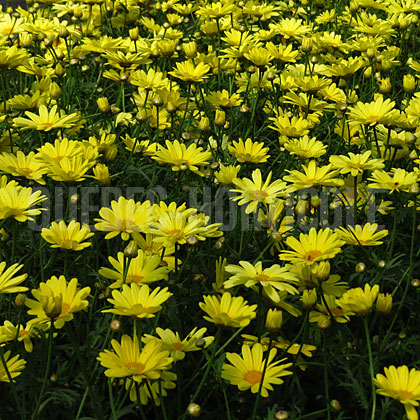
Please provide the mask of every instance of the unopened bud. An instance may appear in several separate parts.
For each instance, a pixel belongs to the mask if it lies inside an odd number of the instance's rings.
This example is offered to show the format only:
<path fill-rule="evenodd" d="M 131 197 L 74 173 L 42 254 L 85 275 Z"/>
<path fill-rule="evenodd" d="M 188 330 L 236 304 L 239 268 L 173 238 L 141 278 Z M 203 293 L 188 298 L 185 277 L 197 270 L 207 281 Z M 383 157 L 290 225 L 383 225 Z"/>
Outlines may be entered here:
<path fill-rule="evenodd" d="M 361 262 L 360 261 L 357 265 L 356 263 L 355 269 L 356 273 L 362 274 L 360 273 L 362 273 L 366 270 L 366 266 L 365 263 Z"/>
<path fill-rule="evenodd" d="M 194 403 L 190 403 L 187 408 L 187 412 L 190 417 L 199 417 L 201 414 L 201 408 L 198 404 Z"/>
<path fill-rule="evenodd" d="M 115 319 L 111 321 L 110 326 L 111 330 L 114 332 L 116 332 L 120 330 L 121 326 L 121 322 L 119 320 Z"/>

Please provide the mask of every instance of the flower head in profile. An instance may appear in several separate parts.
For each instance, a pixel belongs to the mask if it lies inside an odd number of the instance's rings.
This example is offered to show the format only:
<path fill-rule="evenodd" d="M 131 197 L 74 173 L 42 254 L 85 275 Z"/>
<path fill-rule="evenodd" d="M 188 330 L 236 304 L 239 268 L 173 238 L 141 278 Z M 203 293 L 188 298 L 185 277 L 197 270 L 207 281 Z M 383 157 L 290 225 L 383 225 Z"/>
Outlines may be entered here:
<path fill-rule="evenodd" d="M 373 182 L 368 185 L 369 188 L 375 188 L 388 190 L 390 194 L 395 191 L 399 192 L 404 191 L 408 191 L 412 187 L 417 185 L 417 176 L 415 172 L 409 172 L 404 169 L 398 168 L 393 168 L 390 174 L 382 170 L 373 170 L 372 177 L 368 179 Z"/>
<path fill-rule="evenodd" d="M 113 298 L 108 300 L 113 306 L 113 308 L 101 311 L 105 313 L 113 313 L 118 315 L 127 316 L 140 319 L 145 318 L 150 318 L 154 317 L 156 313 L 162 309 L 161 304 L 170 298 L 173 294 L 168 292 L 168 288 L 156 288 L 151 291 L 150 287 L 146 284 L 140 285 L 136 283 L 131 283 L 131 285 L 124 284 L 122 287 L 122 291 L 117 290 L 113 290 L 112 295 Z"/>
<path fill-rule="evenodd" d="M 395 107 L 395 103 L 389 99 L 384 100 L 382 95 L 375 100 L 369 103 L 365 103 L 359 102 L 353 107 L 349 108 L 348 120 L 350 125 L 355 125 L 359 124 L 373 126 L 380 123 L 386 124 L 388 118 L 390 113 Z"/>
<path fill-rule="evenodd" d="M 203 296 L 204 302 L 199 303 L 200 308 L 208 315 L 202 317 L 206 320 L 220 326 L 237 328 L 249 325 L 250 321 L 255 318 L 257 305 L 247 305 L 247 302 L 241 296 L 233 297 L 229 292 L 225 292 L 222 296 Z"/>
<path fill-rule="evenodd" d="M 176 172 L 181 171 L 189 170 L 203 177 L 203 173 L 199 170 L 199 166 L 207 165 L 212 157 L 211 151 L 204 151 L 194 143 L 188 146 L 188 147 L 176 140 L 172 142 L 168 140 L 166 142 L 166 147 L 160 146 L 159 150 L 151 157 L 161 164 L 165 164 L 167 163 L 172 165 L 172 170 Z"/>
<path fill-rule="evenodd" d="M 41 234 L 44 240 L 51 244 L 51 248 L 60 248 L 63 250 L 69 250 L 80 251 L 92 245 L 91 242 L 83 242 L 94 235 L 87 224 L 80 227 L 80 223 L 73 220 L 67 225 L 62 219 L 59 223 L 52 222 L 50 228 L 43 228 Z"/>
<path fill-rule="evenodd" d="M 375 285 L 371 288 L 369 284 L 366 283 L 364 289 L 359 287 L 350 289 L 343 294 L 341 298 L 337 300 L 337 305 L 342 308 L 343 311 L 357 315 L 364 315 L 370 312 L 373 305 L 378 295 L 379 291 L 379 285 Z"/>
<path fill-rule="evenodd" d="M 168 73 L 169 74 L 186 82 L 192 83 L 196 82 L 200 82 L 209 77 L 208 73 L 210 69 L 210 66 L 200 61 L 196 66 L 191 60 L 180 63 L 180 62 L 176 63 L 176 69 Z"/>
<path fill-rule="evenodd" d="M 316 230 L 315 228 L 311 228 L 308 235 L 301 233 L 298 240 L 291 236 L 286 239 L 286 244 L 293 250 L 285 250 L 280 253 L 280 259 L 282 260 L 294 262 L 301 262 L 307 264 L 313 264 L 320 261 L 330 259 L 335 257 L 335 255 L 341 252 L 341 246 L 345 244 L 340 238 L 338 234 L 333 232 L 329 228 Z"/>
<path fill-rule="evenodd" d="M 233 145 L 228 146 L 228 149 L 231 155 L 235 156 L 238 162 L 261 163 L 266 162 L 270 156 L 266 153 L 269 151 L 269 147 L 264 147 L 264 142 L 254 142 L 248 137 L 245 142 L 240 138 L 237 142 L 233 140 Z"/>
<path fill-rule="evenodd" d="M 340 228 L 335 231 L 343 241 L 347 244 L 358 246 L 375 246 L 380 245 L 384 242 L 380 241 L 380 240 L 388 235 L 388 230 L 384 229 L 377 232 L 378 224 L 374 224 L 366 223 L 363 227 L 360 225 L 352 226 L 348 226 L 347 229 L 343 227 Z"/>
<path fill-rule="evenodd" d="M 222 378 L 229 381 L 232 385 L 236 385 L 240 391 L 251 390 L 252 393 L 258 393 L 261 387 L 261 397 L 268 397 L 268 391 L 273 391 L 273 385 L 279 385 L 284 382 L 280 377 L 291 375 L 291 371 L 285 370 L 292 365 L 292 363 L 280 364 L 287 359 L 283 359 L 273 362 L 277 352 L 276 348 L 271 349 L 268 355 L 264 356 L 263 347 L 261 343 L 255 343 L 252 347 L 245 344 L 242 347 L 242 355 L 234 353 L 227 353 L 226 357 L 229 363 L 225 363 L 222 368 Z M 269 360 L 264 360 L 266 356 Z"/>
<path fill-rule="evenodd" d="M 191 332 L 183 339 L 181 339 L 179 333 L 170 329 L 163 329 L 159 327 L 156 330 L 157 337 L 145 334 L 142 340 L 145 343 L 151 340 L 155 340 L 161 343 L 163 349 L 169 351 L 171 356 L 175 362 L 184 359 L 187 352 L 198 351 L 209 346 L 214 341 L 214 337 L 209 336 L 204 338 L 207 328 L 198 329 L 195 326 Z M 202 345 L 199 347 L 196 345 L 197 341 L 201 341 Z"/>
<path fill-rule="evenodd" d="M 32 294 L 35 299 L 25 299 L 25 305 L 29 307 L 28 314 L 36 317 L 28 321 L 28 325 L 39 323 L 49 323 L 54 322 L 55 328 L 59 329 L 63 327 L 65 323 L 73 319 L 73 313 L 77 312 L 84 309 L 89 305 L 86 299 L 90 293 L 90 287 L 86 287 L 82 289 L 78 290 L 78 280 L 74 278 L 67 282 L 65 276 L 61 275 L 60 277 L 53 276 L 45 282 L 40 283 L 39 289 L 32 290 Z"/>
<path fill-rule="evenodd" d="M 9 374 L 12 380 L 21 374 L 26 365 L 26 361 L 20 358 L 18 354 L 10 358 L 11 352 L 12 351 L 8 351 L 4 353 L 4 360 L 5 364 L 0 360 L 0 382 L 10 382 Z"/>
<path fill-rule="evenodd" d="M 44 324 L 27 324 L 26 326 L 22 325 L 13 325 L 10 321 L 6 320 L 2 326 L 0 326 L 0 343 L 16 340 L 20 342 L 23 342 L 25 349 L 28 353 L 32 352 L 33 346 L 32 339 L 39 336 L 39 330 L 45 330 L 47 326 Z"/>
<path fill-rule="evenodd" d="M 256 211 L 259 205 L 264 204 L 272 204 L 278 197 L 287 193 L 287 184 L 281 180 L 276 180 L 270 184 L 272 172 L 269 173 L 265 181 L 263 182 L 260 169 L 257 169 L 252 172 L 252 180 L 247 178 L 237 178 L 233 180 L 233 182 L 237 188 L 229 191 L 237 193 L 240 195 L 232 198 L 233 201 L 238 201 L 239 206 L 240 205 L 248 204 L 245 212 L 249 214 Z"/>
<path fill-rule="evenodd" d="M 118 202 L 114 200 L 111 203 L 111 208 L 104 207 L 99 211 L 100 219 L 95 219 L 95 228 L 100 231 L 110 232 L 105 237 L 105 239 L 110 239 L 121 234 L 122 240 L 128 240 L 132 232 L 145 232 L 149 226 L 153 219 L 152 207 L 149 201 L 141 203 L 136 202 L 132 199 L 127 200 L 125 197 L 119 197 Z"/>
<path fill-rule="evenodd" d="M 18 117 L 13 119 L 14 126 L 22 129 L 23 130 L 34 129 L 40 131 L 50 131 L 57 128 L 69 128 L 75 125 L 80 120 L 80 116 L 78 114 L 74 113 L 67 115 L 62 111 L 57 113 L 57 105 L 53 106 L 49 112 L 48 108 L 44 105 L 39 106 L 39 115 L 28 111 L 24 114 L 29 118 Z"/>
<path fill-rule="evenodd" d="M 45 165 L 36 160 L 37 155 L 33 152 L 31 152 L 26 156 L 22 151 L 18 151 L 16 155 L 12 153 L 7 153 L 5 152 L 0 155 L 0 172 L 7 173 L 17 177 L 23 177 L 29 180 L 32 180 L 41 184 L 45 184 L 45 180 L 41 179 L 46 172 Z"/>
<path fill-rule="evenodd" d="M 330 162 L 334 168 L 339 169 L 340 173 L 344 175 L 350 173 L 354 177 L 362 173 L 366 170 L 379 170 L 384 168 L 384 164 L 382 159 L 374 159 L 370 158 L 372 151 L 367 151 L 362 154 L 354 154 L 349 152 L 348 156 L 342 155 L 334 155 L 330 157 Z"/>
<path fill-rule="evenodd" d="M 23 281 L 27 278 L 28 274 L 23 274 L 16 276 L 15 275 L 23 266 L 23 264 L 14 264 L 7 268 L 6 267 L 6 262 L 0 262 L 0 294 L 11 293 L 18 293 L 23 292 L 28 290 L 28 288 L 20 285 Z"/>
<path fill-rule="evenodd" d="M 221 183 L 222 185 L 227 186 L 232 184 L 234 179 L 238 177 L 237 176 L 240 170 L 240 165 L 235 166 L 231 165 L 227 166 L 221 166 L 219 171 L 215 173 L 215 177 L 217 181 Z"/>
<path fill-rule="evenodd" d="M 407 415 L 408 420 L 418 420 L 418 413 L 415 407 L 419 406 L 420 394 L 420 371 L 413 368 L 410 371 L 407 366 L 403 365 L 398 367 L 393 366 L 385 367 L 384 370 L 385 375 L 381 374 L 377 374 L 373 381 L 378 388 L 376 392 L 381 395 L 390 397 L 403 404 Z"/>
<path fill-rule="evenodd" d="M 97 358 L 102 366 L 106 368 L 105 373 L 106 377 L 116 378 L 131 377 L 135 381 L 139 383 L 146 379 L 159 379 L 163 370 L 169 369 L 173 359 L 169 356 L 169 352 L 162 349 L 162 345 L 158 342 L 154 340 L 147 343 L 141 348 L 136 334 L 133 338 L 127 335 L 123 335 L 121 339 L 121 343 L 114 339 L 111 342 L 114 351 L 106 350 L 100 353 Z"/>
<path fill-rule="evenodd" d="M 113 288 L 120 288 L 123 283 L 125 270 L 125 282 L 128 285 L 132 283 L 147 284 L 161 280 L 167 280 L 169 271 L 168 267 L 160 265 L 161 259 L 159 255 L 148 255 L 144 250 L 138 250 L 136 257 L 130 259 L 128 263 L 123 252 L 119 252 L 116 259 L 111 256 L 107 258 L 115 270 L 104 267 L 101 267 L 98 274 L 115 281 L 108 287 Z M 125 268 L 125 264 L 129 264 L 127 271 Z"/>

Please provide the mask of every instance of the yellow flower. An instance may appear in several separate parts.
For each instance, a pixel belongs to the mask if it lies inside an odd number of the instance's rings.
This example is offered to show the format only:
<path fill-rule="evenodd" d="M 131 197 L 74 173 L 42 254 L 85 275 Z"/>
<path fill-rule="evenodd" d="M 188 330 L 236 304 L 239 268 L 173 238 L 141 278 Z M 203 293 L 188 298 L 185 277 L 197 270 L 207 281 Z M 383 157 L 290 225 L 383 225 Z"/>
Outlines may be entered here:
<path fill-rule="evenodd" d="M 39 215 L 43 211 L 48 209 L 42 208 L 31 208 L 48 199 L 46 196 L 42 195 L 41 191 L 32 192 L 32 188 L 17 187 L 13 183 L 4 188 L 0 188 L 0 219 L 13 218 L 20 222 L 25 222 L 26 220 L 35 221 L 31 216 Z"/>
<path fill-rule="evenodd" d="M 350 152 L 348 157 L 343 155 L 334 155 L 330 157 L 330 162 L 335 169 L 340 169 L 340 173 L 344 175 L 350 173 L 354 177 L 362 173 L 366 170 L 376 170 L 383 169 L 385 165 L 384 164 L 382 159 L 370 159 L 372 151 L 367 151 L 362 154 L 354 154 Z"/>
<path fill-rule="evenodd" d="M 39 109 L 39 115 L 26 111 L 25 114 L 28 118 L 18 117 L 13 119 L 14 126 L 17 127 L 22 128 L 22 130 L 33 129 L 41 131 L 49 131 L 58 128 L 69 128 L 73 126 L 78 122 L 80 118 L 78 114 L 74 113 L 67 115 L 63 111 L 59 113 L 57 111 L 57 105 L 54 105 L 49 112 L 45 105 L 41 105 Z"/>
<path fill-rule="evenodd" d="M 204 319 L 217 325 L 221 326 L 237 328 L 249 325 L 250 321 L 255 318 L 257 305 L 247 305 L 248 302 L 244 300 L 242 296 L 234 297 L 228 292 L 224 292 L 222 296 L 203 296 L 204 302 L 199 303 L 200 308 L 209 316 L 203 316 Z"/>
<path fill-rule="evenodd" d="M 6 320 L 3 326 L 0 326 L 0 343 L 16 340 L 20 342 L 23 342 L 25 349 L 29 353 L 33 351 L 33 344 L 31 339 L 35 337 L 39 337 L 40 335 L 38 330 L 47 327 L 45 324 L 34 324 L 25 326 L 21 325 L 14 326 L 10 321 Z"/>
<path fill-rule="evenodd" d="M 230 364 L 223 364 L 221 378 L 229 381 L 232 385 L 236 385 L 240 391 L 244 391 L 250 389 L 253 394 L 258 393 L 261 387 L 261 397 L 268 397 L 268 392 L 273 390 L 273 385 L 279 385 L 284 382 L 280 377 L 290 375 L 293 373 L 286 370 L 293 363 L 280 364 L 284 359 L 273 362 L 278 350 L 274 348 L 266 356 L 268 360 L 264 360 L 263 347 L 260 343 L 255 343 L 252 347 L 244 344 L 242 347 L 242 358 L 239 354 L 233 353 L 227 353 L 226 357 Z"/>
<path fill-rule="evenodd" d="M 286 141 L 284 145 L 285 149 L 289 151 L 293 155 L 295 155 L 302 159 L 318 158 L 326 153 L 327 146 L 322 143 L 322 142 L 317 140 L 316 137 L 309 138 L 309 136 L 305 135 L 297 139 Z"/>
<path fill-rule="evenodd" d="M 45 165 L 36 160 L 37 156 L 34 152 L 30 152 L 27 156 L 22 151 L 18 151 L 16 155 L 9 153 L 3 153 L 0 156 L 0 172 L 7 173 L 17 177 L 24 177 L 27 179 L 35 181 L 44 186 L 45 182 L 42 177 L 46 172 Z"/>
<path fill-rule="evenodd" d="M 385 375 L 381 374 L 377 374 L 373 381 L 378 388 L 376 392 L 381 395 L 390 397 L 398 401 L 404 405 L 408 420 L 418 420 L 418 413 L 415 407 L 419 406 L 420 394 L 420 371 L 413 368 L 410 371 L 407 366 L 403 365 L 398 367 L 392 366 L 383 368 Z"/>
<path fill-rule="evenodd" d="M 221 166 L 219 171 L 214 174 L 216 178 L 221 184 L 225 186 L 230 185 L 234 182 L 233 181 L 237 176 L 241 167 L 238 165 L 236 166 L 231 165 L 227 166 Z"/>
<path fill-rule="evenodd" d="M 252 180 L 245 178 L 242 179 L 236 178 L 232 182 L 239 188 L 230 190 L 231 192 L 235 192 L 239 194 L 238 196 L 232 198 L 233 201 L 238 201 L 239 206 L 249 203 L 245 211 L 248 214 L 255 212 L 260 204 L 261 203 L 266 205 L 274 203 L 278 197 L 287 193 L 286 183 L 281 180 L 276 180 L 270 184 L 272 172 L 269 173 L 264 183 L 263 183 L 260 169 L 257 169 L 252 172 Z"/>
<path fill-rule="evenodd" d="M 232 275 L 228 280 L 224 282 L 224 286 L 226 289 L 234 287 L 242 284 L 246 287 L 252 287 L 253 289 L 258 291 L 257 286 L 259 285 L 263 287 L 265 292 L 273 302 L 277 302 L 280 300 L 277 291 L 285 291 L 291 294 L 297 294 L 297 289 L 289 283 L 297 282 L 296 276 L 287 269 L 276 264 L 270 267 L 263 269 L 261 260 L 253 265 L 246 261 L 239 261 L 240 266 L 234 265 L 227 265 L 224 270 Z"/>
<path fill-rule="evenodd" d="M 386 124 L 390 112 L 394 109 L 395 103 L 389 99 L 384 100 L 382 95 L 375 100 L 369 103 L 364 103 L 358 102 L 354 107 L 350 107 L 348 116 L 349 124 L 352 125 L 360 124 L 372 126 L 379 123 Z"/>
<path fill-rule="evenodd" d="M 282 324 L 283 320 L 282 311 L 275 308 L 274 309 L 270 308 L 267 313 L 266 317 L 265 328 L 270 331 L 277 331 L 281 329 Z"/>
<path fill-rule="evenodd" d="M 295 138 L 303 136 L 308 134 L 311 124 L 308 120 L 301 117 L 296 117 L 294 116 L 290 118 L 286 115 L 280 115 L 275 117 L 271 117 L 268 119 L 274 122 L 274 126 L 268 126 L 278 132 L 283 136 L 280 140 L 281 145 L 290 138 Z"/>
<path fill-rule="evenodd" d="M 107 165 L 99 163 L 94 166 L 93 171 L 94 175 L 91 177 L 94 179 L 101 185 L 110 185 L 111 181 L 109 173 L 109 169 Z"/>
<path fill-rule="evenodd" d="M 6 366 L 0 360 L 0 382 L 10 382 L 9 375 L 13 379 L 20 375 L 25 367 L 27 362 L 23 359 L 19 359 L 19 355 L 16 355 L 11 358 L 10 359 L 11 351 L 4 352 L 4 359 Z M 8 376 L 7 371 L 9 374 Z"/>
<path fill-rule="evenodd" d="M 114 351 L 106 350 L 100 353 L 97 358 L 102 366 L 106 368 L 105 373 L 106 377 L 116 378 L 131 377 L 135 382 L 139 383 L 146 379 L 158 379 L 161 375 L 162 371 L 170 368 L 172 361 L 168 351 L 162 350 L 161 344 L 155 341 L 151 341 L 146 344 L 140 350 L 139 342 L 136 334 L 132 339 L 127 335 L 123 335 L 121 339 L 121 343 L 114 339 L 111 342 Z"/>
<path fill-rule="evenodd" d="M 371 288 L 369 284 L 365 284 L 364 290 L 360 287 L 351 289 L 344 293 L 342 297 L 337 300 L 337 305 L 342 308 L 342 310 L 350 314 L 363 315 L 367 314 L 371 310 L 372 306 L 378 295 L 379 291 L 379 285 L 375 285 Z"/>
<path fill-rule="evenodd" d="M 47 175 L 53 179 L 57 181 L 68 182 L 79 182 L 84 180 L 86 176 L 86 172 L 94 165 L 94 161 L 90 161 L 81 156 L 72 157 L 70 158 L 66 156 L 58 161 L 52 159 L 47 165 Z"/>
<path fill-rule="evenodd" d="M 126 264 L 130 264 L 129 265 L 125 280 L 126 284 L 136 283 L 139 284 L 147 284 L 161 280 L 167 280 L 169 269 L 165 266 L 160 266 L 161 260 L 160 255 L 148 255 L 142 250 L 138 250 L 138 254 L 135 258 L 131 258 L 127 263 L 123 252 L 119 252 L 117 256 L 118 260 L 112 257 L 107 258 L 115 270 L 104 267 L 100 267 L 99 274 L 106 278 L 110 279 L 115 281 L 108 287 L 113 288 L 120 288 L 123 283 L 125 269 L 124 268 Z"/>
<path fill-rule="evenodd" d="M 382 170 L 377 170 L 373 171 L 372 176 L 369 180 L 373 182 L 368 185 L 369 188 L 373 188 L 384 189 L 389 190 L 389 193 L 393 193 L 395 191 L 408 191 L 412 187 L 417 185 L 417 176 L 415 172 L 407 172 L 406 170 L 399 168 L 392 168 L 391 175 Z"/>
<path fill-rule="evenodd" d="M 383 293 L 379 293 L 377 298 L 376 305 L 376 313 L 380 315 L 386 316 L 387 315 L 391 312 L 393 299 L 391 294 L 387 293 L 385 294 Z"/>
<path fill-rule="evenodd" d="M 130 74 L 129 81 L 132 84 L 146 90 L 156 91 L 156 90 L 168 87 L 169 81 L 162 72 L 156 71 L 152 68 L 148 68 L 147 74 L 144 70 L 138 70 Z"/>
<path fill-rule="evenodd" d="M 300 234 L 299 240 L 293 237 L 288 237 L 286 240 L 286 244 L 294 251 L 283 250 L 279 256 L 281 260 L 296 262 L 301 262 L 307 264 L 312 264 L 324 260 L 334 258 L 336 254 L 341 253 L 341 247 L 344 243 L 340 238 L 338 234 L 333 232 L 329 228 L 316 230 L 315 228 L 311 228 L 308 234 Z"/>
<path fill-rule="evenodd" d="M 202 16 L 208 18 L 212 18 L 219 19 L 230 14 L 234 10 L 235 6 L 234 4 L 224 4 L 219 1 L 217 2 L 213 2 L 204 6 L 200 6 L 196 12 L 197 15 Z"/>
<path fill-rule="evenodd" d="M 36 300 L 30 299 L 25 299 L 25 305 L 29 307 L 28 314 L 36 317 L 28 321 L 28 325 L 39 323 L 45 323 L 49 324 L 53 319 L 55 328 L 61 329 L 65 323 L 73 319 L 73 313 L 77 312 L 84 309 L 88 306 L 88 301 L 84 299 L 90 294 L 90 287 L 86 287 L 77 291 L 78 284 L 78 280 L 74 278 L 67 282 L 65 276 L 61 275 L 59 278 L 53 276 L 45 282 L 41 282 L 39 288 L 32 290 L 32 294 Z"/>
<path fill-rule="evenodd" d="M 200 82 L 209 77 L 208 73 L 210 69 L 210 66 L 201 62 L 196 65 L 191 61 L 187 61 L 180 63 L 181 62 L 176 63 L 176 70 L 169 72 L 169 74 L 184 81 L 191 83 Z"/>
<path fill-rule="evenodd" d="M 159 327 L 156 329 L 156 333 L 159 337 L 155 337 L 146 333 L 142 339 L 144 343 L 154 340 L 158 342 L 162 345 L 162 349 L 169 351 L 171 356 L 175 362 L 184 359 L 186 352 L 198 351 L 209 346 L 214 341 L 214 337 L 203 337 L 207 330 L 207 328 L 202 328 L 198 330 L 196 326 L 182 341 L 178 332 L 174 332 L 169 329 L 163 329 Z M 199 340 L 203 342 L 198 348 L 196 344 Z"/>
<path fill-rule="evenodd" d="M 71 159 L 72 158 L 83 155 L 83 150 L 81 146 L 81 142 L 77 141 L 69 140 L 66 137 L 61 140 L 56 139 L 54 143 L 46 143 L 41 146 L 38 150 L 39 152 L 36 158 L 44 164 L 49 163 L 52 161 L 59 161 L 66 157 Z"/>
<path fill-rule="evenodd" d="M 225 108 L 229 108 L 241 105 L 242 101 L 238 93 L 234 93 L 230 96 L 229 93 L 225 88 L 221 91 L 213 91 L 208 95 L 204 98 L 214 106 Z"/>
<path fill-rule="evenodd" d="M 161 289 L 158 287 L 151 292 L 151 290 L 147 284 L 140 285 L 134 282 L 129 287 L 126 283 L 122 285 L 122 291 L 114 290 L 112 294 L 113 299 L 108 299 L 108 302 L 114 305 L 114 308 L 101 311 L 104 313 L 113 313 L 118 315 L 129 316 L 140 319 L 147 318 L 151 318 L 155 316 L 154 314 L 162 309 L 161 304 L 170 298 L 174 294 L 168 292 L 168 288 Z"/>
<path fill-rule="evenodd" d="M 324 295 L 325 300 L 320 303 L 316 304 L 315 310 L 311 311 L 309 315 L 309 322 L 316 322 L 320 325 L 328 325 L 331 321 L 331 315 L 337 323 L 345 323 L 349 321 L 349 315 L 352 315 L 352 313 L 345 310 L 345 309 L 337 307 L 337 300 L 335 296 L 329 295 Z"/>
<path fill-rule="evenodd" d="M 200 147 L 193 143 L 187 147 L 182 143 L 177 140 L 173 141 L 166 140 L 166 149 L 162 145 L 152 158 L 163 164 L 168 163 L 172 165 L 172 171 L 183 171 L 188 169 L 201 176 L 205 175 L 199 170 L 198 165 L 207 165 L 212 157 L 211 151 L 205 151 Z"/>
<path fill-rule="evenodd" d="M 274 58 L 271 54 L 267 49 L 255 46 L 247 51 L 244 55 L 244 56 L 256 66 L 258 67 L 262 67 L 268 65 L 273 59 Z"/>
<path fill-rule="evenodd" d="M 343 241 L 347 244 L 358 246 L 372 246 L 381 245 L 383 242 L 379 240 L 388 235 L 388 230 L 383 230 L 376 232 L 379 225 L 375 224 L 366 223 L 363 227 L 359 225 L 354 226 L 356 227 L 348 226 L 346 230 L 343 226 L 335 231 Z"/>
<path fill-rule="evenodd" d="M 27 278 L 28 274 L 25 273 L 15 277 L 14 276 L 23 266 L 23 264 L 14 264 L 9 267 L 5 270 L 6 266 L 6 262 L 0 262 L 0 294 L 9 293 L 18 293 L 23 292 L 28 290 L 28 287 L 18 286 Z"/>
<path fill-rule="evenodd" d="M 51 248 L 57 248 L 79 251 L 87 247 L 91 246 L 91 242 L 83 242 L 94 235 L 87 224 L 80 227 L 80 223 L 73 220 L 67 225 L 62 219 L 58 224 L 56 222 L 52 222 L 50 228 L 43 228 L 41 234 L 44 240 L 51 244 Z"/>
<path fill-rule="evenodd" d="M 95 228 L 100 231 L 110 232 L 105 237 L 105 239 L 110 239 L 121 234 L 122 240 L 128 240 L 132 232 L 145 232 L 153 219 L 152 208 L 149 201 L 145 201 L 144 203 L 137 203 L 132 199 L 127 200 L 126 198 L 120 197 L 118 201 L 113 200 L 111 203 L 111 209 L 107 208 L 101 208 L 99 212 L 101 219 L 95 219 Z"/>
<path fill-rule="evenodd" d="M 238 162 L 263 163 L 267 161 L 270 156 L 266 153 L 269 151 L 269 147 L 264 147 L 264 142 L 253 142 L 249 137 L 245 142 L 241 138 L 237 142 L 233 141 L 233 146 L 228 146 L 228 149 L 231 155 L 235 156 Z"/>
<path fill-rule="evenodd" d="M 320 167 L 317 167 L 315 160 L 311 160 L 307 166 L 303 165 L 302 164 L 303 172 L 296 170 L 287 170 L 290 174 L 283 177 L 284 180 L 292 184 L 291 188 L 295 191 L 311 187 L 324 186 L 338 186 L 343 185 L 344 181 L 335 177 L 339 170 L 332 170 L 332 164 Z"/>

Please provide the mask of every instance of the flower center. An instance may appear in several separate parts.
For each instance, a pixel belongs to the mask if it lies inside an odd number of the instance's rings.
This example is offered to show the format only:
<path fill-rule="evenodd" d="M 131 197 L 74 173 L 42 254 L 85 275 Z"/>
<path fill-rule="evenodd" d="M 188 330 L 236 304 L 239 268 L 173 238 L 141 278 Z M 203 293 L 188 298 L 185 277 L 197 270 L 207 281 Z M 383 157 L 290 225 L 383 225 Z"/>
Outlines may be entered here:
<path fill-rule="evenodd" d="M 128 275 L 126 279 L 127 283 L 135 282 L 136 283 L 140 283 L 143 279 L 145 277 L 138 275 Z"/>
<path fill-rule="evenodd" d="M 323 254 L 318 250 L 311 250 L 305 254 L 304 259 L 307 261 L 313 261 L 317 258 L 321 256 Z"/>
<path fill-rule="evenodd" d="M 259 281 L 262 282 L 267 282 L 269 280 L 269 276 L 265 274 L 259 274 L 258 277 L 259 277 Z"/>
<path fill-rule="evenodd" d="M 252 370 L 254 371 L 247 372 L 244 379 L 248 382 L 252 384 L 260 383 L 262 377 L 262 373 L 258 371 Z"/>
<path fill-rule="evenodd" d="M 370 115 L 365 118 L 369 121 L 374 122 L 378 120 L 379 116 L 377 115 Z"/>
<path fill-rule="evenodd" d="M 140 374 L 144 371 L 145 365 L 141 363 L 137 362 L 128 362 L 126 365 L 126 367 L 132 371 L 132 374 Z"/>
<path fill-rule="evenodd" d="M 399 392 L 399 399 L 400 401 L 404 401 L 411 400 L 413 396 L 412 392 L 406 390 L 402 390 L 400 391 Z"/>
<path fill-rule="evenodd" d="M 68 311 L 70 309 L 70 305 L 67 303 L 62 303 L 62 308 L 61 315 L 65 315 Z"/>
<path fill-rule="evenodd" d="M 254 199 L 258 201 L 263 201 L 268 195 L 269 194 L 265 191 L 259 190 L 255 190 L 253 194 L 254 195 Z"/>
<path fill-rule="evenodd" d="M 177 350 L 182 350 L 184 346 L 184 344 L 179 342 L 174 342 L 176 343 L 172 343 L 172 347 Z"/>

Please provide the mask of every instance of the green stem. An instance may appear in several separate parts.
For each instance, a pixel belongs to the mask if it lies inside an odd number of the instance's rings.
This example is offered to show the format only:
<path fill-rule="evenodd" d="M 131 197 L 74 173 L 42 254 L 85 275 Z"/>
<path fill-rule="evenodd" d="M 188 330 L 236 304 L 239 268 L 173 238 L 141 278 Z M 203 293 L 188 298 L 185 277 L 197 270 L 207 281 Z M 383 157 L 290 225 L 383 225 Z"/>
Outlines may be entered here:
<path fill-rule="evenodd" d="M 368 323 L 368 322 L 366 315 L 363 319 L 366 339 L 368 353 L 369 361 L 370 375 L 371 379 L 372 395 L 372 411 L 371 420 L 375 420 L 376 402 L 376 395 L 375 386 L 373 381 L 374 375 L 374 369 L 372 353 L 370 338 Z"/>

